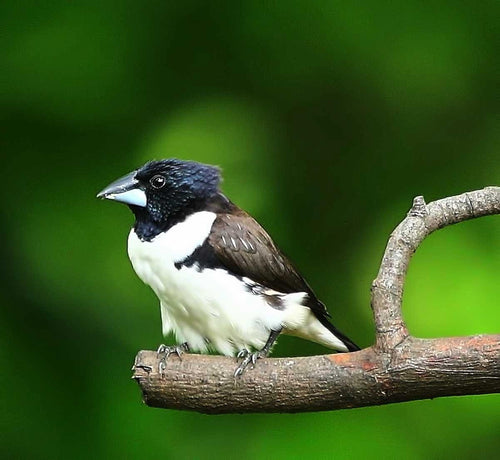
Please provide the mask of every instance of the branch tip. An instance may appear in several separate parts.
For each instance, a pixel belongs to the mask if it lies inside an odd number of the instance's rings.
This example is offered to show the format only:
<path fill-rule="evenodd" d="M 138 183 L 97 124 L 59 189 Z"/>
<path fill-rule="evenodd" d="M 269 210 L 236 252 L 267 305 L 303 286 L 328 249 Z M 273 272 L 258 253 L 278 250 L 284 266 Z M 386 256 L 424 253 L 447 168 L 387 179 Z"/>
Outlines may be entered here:
<path fill-rule="evenodd" d="M 408 217 L 422 217 L 422 218 L 428 215 L 428 212 L 426 203 L 423 196 L 418 196 L 414 198 L 412 206 L 409 212 L 408 213 Z"/>

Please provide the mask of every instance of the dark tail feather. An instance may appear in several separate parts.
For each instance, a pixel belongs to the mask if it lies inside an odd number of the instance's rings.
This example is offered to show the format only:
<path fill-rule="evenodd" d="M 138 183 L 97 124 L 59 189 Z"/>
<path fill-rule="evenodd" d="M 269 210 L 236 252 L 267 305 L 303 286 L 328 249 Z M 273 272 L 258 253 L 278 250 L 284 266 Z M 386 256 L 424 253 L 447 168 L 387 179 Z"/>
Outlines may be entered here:
<path fill-rule="evenodd" d="M 340 340 L 342 341 L 347 348 L 349 352 L 358 351 L 362 349 L 358 346 L 329 322 L 327 318 L 318 318 L 322 325 L 326 327 L 333 334 Z"/>

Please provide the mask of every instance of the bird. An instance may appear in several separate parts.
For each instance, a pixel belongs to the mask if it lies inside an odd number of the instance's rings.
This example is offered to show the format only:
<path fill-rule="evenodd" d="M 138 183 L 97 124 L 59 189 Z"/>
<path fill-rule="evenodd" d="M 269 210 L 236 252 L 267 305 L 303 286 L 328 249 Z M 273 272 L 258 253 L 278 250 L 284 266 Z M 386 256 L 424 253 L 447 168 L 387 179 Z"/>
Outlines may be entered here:
<path fill-rule="evenodd" d="M 286 334 L 309 340 L 340 352 L 358 351 L 359 347 L 331 323 L 329 312 L 291 262 L 278 248 L 270 236 L 256 220 L 226 197 L 220 189 L 221 172 L 218 167 L 197 162 L 171 158 L 151 161 L 110 184 L 98 194 L 98 198 L 112 200 L 128 205 L 136 219 L 128 237 L 128 255 L 133 268 L 140 279 L 152 288 L 159 300 L 163 335 L 174 333 L 178 345 L 170 346 L 162 344 L 158 349 L 160 373 L 164 372 L 167 359 L 173 352 L 180 357 L 185 352 L 213 352 L 237 358 L 238 365 L 233 375 L 240 377 L 251 363 L 253 368 L 258 359 L 268 356 L 279 335 Z"/>

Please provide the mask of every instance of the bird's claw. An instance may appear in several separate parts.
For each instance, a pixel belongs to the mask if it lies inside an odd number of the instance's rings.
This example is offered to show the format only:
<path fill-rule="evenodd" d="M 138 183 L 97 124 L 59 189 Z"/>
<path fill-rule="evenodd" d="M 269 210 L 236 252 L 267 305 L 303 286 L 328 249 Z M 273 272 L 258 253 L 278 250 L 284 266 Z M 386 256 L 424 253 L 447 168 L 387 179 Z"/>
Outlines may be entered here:
<path fill-rule="evenodd" d="M 258 359 L 266 356 L 266 354 L 261 351 L 251 352 L 246 349 L 242 349 L 237 355 L 237 359 L 242 359 L 242 361 L 235 371 L 234 377 L 238 377 L 242 375 L 250 363 L 252 363 L 252 367 L 254 367 Z"/>
<path fill-rule="evenodd" d="M 170 355 L 175 354 L 182 360 L 183 353 L 189 350 L 187 343 L 173 346 L 169 346 L 162 344 L 157 348 L 157 356 L 160 358 L 158 368 L 159 373 L 163 376 L 166 368 L 166 362 Z"/>
<path fill-rule="evenodd" d="M 250 353 L 247 349 L 243 349 L 239 351 L 236 357 L 239 359 L 243 358 L 250 354 Z"/>

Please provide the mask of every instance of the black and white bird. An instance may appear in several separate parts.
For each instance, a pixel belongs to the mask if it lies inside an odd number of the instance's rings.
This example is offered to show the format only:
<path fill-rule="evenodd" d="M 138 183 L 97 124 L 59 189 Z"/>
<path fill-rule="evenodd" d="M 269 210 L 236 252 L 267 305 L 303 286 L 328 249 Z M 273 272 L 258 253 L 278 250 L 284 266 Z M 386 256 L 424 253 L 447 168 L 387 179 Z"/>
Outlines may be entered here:
<path fill-rule="evenodd" d="M 221 178 L 219 168 L 212 166 L 174 158 L 150 162 L 111 184 L 99 193 L 97 197 L 113 200 L 127 204 L 135 216 L 135 223 L 128 237 L 128 254 L 133 267 L 139 278 L 153 289 L 160 301 L 163 335 L 174 332 L 179 344 L 173 347 L 161 346 L 158 351 L 163 355 L 160 372 L 164 369 L 166 357 L 173 352 L 214 350 L 224 355 L 237 356 L 242 360 L 235 373 L 239 376 L 250 363 L 254 364 L 258 358 L 267 356 L 280 333 L 296 336 L 313 341 L 340 352 L 360 350 L 355 344 L 330 323 L 328 311 L 293 265 L 276 246 L 270 236 L 251 216 L 231 202 L 219 189 Z"/>

